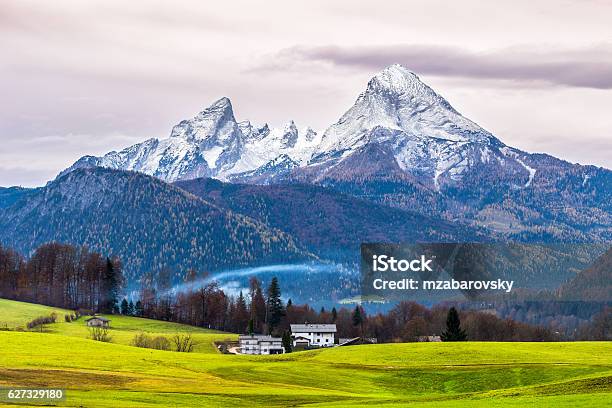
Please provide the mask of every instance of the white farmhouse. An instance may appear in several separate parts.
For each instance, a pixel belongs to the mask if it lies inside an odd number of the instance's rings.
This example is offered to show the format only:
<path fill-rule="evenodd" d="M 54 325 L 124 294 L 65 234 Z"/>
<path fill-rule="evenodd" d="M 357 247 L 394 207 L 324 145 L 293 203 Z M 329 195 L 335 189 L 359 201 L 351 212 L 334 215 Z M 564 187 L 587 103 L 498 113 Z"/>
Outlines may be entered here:
<path fill-rule="evenodd" d="M 335 324 L 290 324 L 291 329 L 293 344 L 294 347 L 304 346 L 305 347 L 329 347 L 334 346 L 335 340 L 335 335 L 337 330 Z"/>
<path fill-rule="evenodd" d="M 284 349 L 282 345 L 282 339 L 266 335 L 239 335 L 239 342 L 240 354 L 253 354 L 257 355 L 280 354 L 284 354 Z"/>

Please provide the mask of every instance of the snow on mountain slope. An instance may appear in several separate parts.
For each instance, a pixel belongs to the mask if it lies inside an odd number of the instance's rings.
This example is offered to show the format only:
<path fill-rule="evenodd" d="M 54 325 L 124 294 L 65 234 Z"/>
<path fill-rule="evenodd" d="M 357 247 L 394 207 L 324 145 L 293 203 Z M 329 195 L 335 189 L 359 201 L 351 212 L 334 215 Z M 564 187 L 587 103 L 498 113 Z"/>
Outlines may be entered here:
<path fill-rule="evenodd" d="M 265 136 L 260 138 L 246 136 L 247 142 L 245 143 L 244 150 L 242 157 L 231 170 L 220 175 L 226 179 L 233 175 L 242 173 L 255 171 L 263 166 L 270 165 L 277 161 L 281 158 L 286 156 L 299 165 L 306 165 L 319 140 L 315 131 L 308 127 L 301 130 L 298 130 L 294 122 L 290 121 L 283 129 L 276 129 L 269 130 Z"/>

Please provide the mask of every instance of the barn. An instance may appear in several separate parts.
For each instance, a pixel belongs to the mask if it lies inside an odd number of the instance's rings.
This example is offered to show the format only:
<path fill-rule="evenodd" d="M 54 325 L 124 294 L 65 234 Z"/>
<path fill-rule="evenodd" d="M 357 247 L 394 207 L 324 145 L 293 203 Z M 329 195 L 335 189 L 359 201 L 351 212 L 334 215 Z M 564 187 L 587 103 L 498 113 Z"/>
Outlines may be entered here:
<path fill-rule="evenodd" d="M 86 322 L 87 326 L 92 327 L 106 327 L 106 328 L 110 327 L 110 320 L 100 316 L 94 316 L 85 320 L 87 321 Z"/>

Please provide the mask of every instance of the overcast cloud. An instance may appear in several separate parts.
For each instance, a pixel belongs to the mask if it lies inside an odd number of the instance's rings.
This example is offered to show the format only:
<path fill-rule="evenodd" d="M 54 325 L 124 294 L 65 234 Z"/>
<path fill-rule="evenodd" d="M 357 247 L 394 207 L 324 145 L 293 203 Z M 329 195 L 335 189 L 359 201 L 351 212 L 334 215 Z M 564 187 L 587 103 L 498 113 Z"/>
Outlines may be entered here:
<path fill-rule="evenodd" d="M 413 71 L 423 74 L 449 77 L 468 78 L 483 80 L 489 79 L 514 81 L 519 86 L 529 86 L 528 82 L 541 82 L 557 85 L 612 90 L 612 44 L 605 44 L 578 49 L 567 50 L 544 47 L 536 49 L 518 47 L 484 52 L 474 52 L 461 48 L 433 45 L 402 44 L 392 45 L 344 47 L 332 45 L 311 47 L 305 46 L 297 46 L 282 50 L 267 61 L 263 61 L 254 70 L 260 72 L 275 70 L 285 70 L 298 67 L 309 62 L 326 62 L 336 66 L 353 67 L 375 71 L 391 63 L 400 63 L 410 67 Z"/>
<path fill-rule="evenodd" d="M 167 137 L 173 124 L 198 112 L 223 95 L 232 100 L 237 118 L 279 126 L 293 118 L 299 126 L 310 125 L 321 131 L 339 118 L 365 87 L 369 78 L 386 65 L 400 63 L 411 69 L 462 113 L 513 146 L 532 152 L 546 152 L 571 161 L 612 167 L 612 52 L 612 2 L 563 0 L 488 2 L 474 0 L 380 1 L 319 0 L 286 2 L 246 0 L 210 3 L 197 0 L 180 1 L 58 0 L 51 1 L 4 0 L 0 12 L 0 185 L 42 185 L 84 154 L 100 154 L 153 137 Z"/>

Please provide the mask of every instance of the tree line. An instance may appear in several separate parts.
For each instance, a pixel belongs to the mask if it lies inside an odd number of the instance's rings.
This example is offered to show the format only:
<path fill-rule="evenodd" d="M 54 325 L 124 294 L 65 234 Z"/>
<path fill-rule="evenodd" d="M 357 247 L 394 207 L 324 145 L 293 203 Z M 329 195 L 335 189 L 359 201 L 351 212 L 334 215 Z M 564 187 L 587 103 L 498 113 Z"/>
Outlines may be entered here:
<path fill-rule="evenodd" d="M 401 342 L 420 341 L 432 335 L 439 335 L 446 341 L 478 340 L 483 341 L 546 341 L 561 340 L 558 336 L 544 327 L 530 325 L 500 318 L 487 312 L 466 310 L 459 311 L 450 305 L 441 304 L 428 308 L 415 302 L 401 302 L 385 313 L 368 314 L 362 306 L 314 310 L 309 304 L 296 305 L 289 299 L 283 303 L 280 283 L 275 276 L 265 287 L 258 278 L 250 277 L 248 290 L 235 296 L 227 295 L 214 280 L 209 280 L 206 274 L 199 274 L 193 270 L 188 272 L 178 293 L 173 293 L 169 270 L 163 270 L 156 274 L 147 274 L 141 279 L 140 296 L 136 301 L 124 298 L 121 303 L 122 313 L 238 333 L 253 333 L 270 334 L 286 338 L 292 323 L 303 323 L 336 324 L 338 338 L 376 338 L 378 342 Z"/>
<path fill-rule="evenodd" d="M 401 342 L 422 340 L 424 336 L 441 335 L 448 340 L 513 341 L 551 341 L 569 338 L 542 326 L 523 323 L 507 318 L 503 319 L 488 311 L 461 309 L 461 305 L 440 304 L 429 308 L 414 302 L 400 302 L 385 313 L 368 314 L 362 306 L 346 307 L 316 310 L 307 304 L 294 304 L 291 300 L 283 301 L 280 282 L 275 277 L 266 285 L 253 276 L 250 280 L 248 289 L 233 296 L 224 292 L 209 275 L 191 270 L 183 277 L 180 291 L 173 290 L 175 272 L 167 268 L 144 274 L 140 280 L 138 296 L 120 298 L 124 283 L 120 260 L 91 251 L 87 248 L 55 243 L 40 246 L 27 260 L 17 252 L 0 246 L 0 297 L 76 310 L 82 308 L 101 313 L 115 313 L 176 322 L 196 326 L 238 333 L 262 333 L 285 337 L 291 323 L 336 323 L 339 338 L 376 338 L 378 342 Z M 573 339 L 610 339 L 610 322 L 612 314 L 609 307 L 576 333 Z M 449 312 L 450 306 L 458 306 L 454 311 Z"/>
<path fill-rule="evenodd" d="M 36 249 L 30 258 L 26 260 L 21 254 L 9 248 L 0 247 L 0 297 L 64 308 L 75 310 L 80 309 L 96 310 L 102 313 L 118 313 L 117 302 L 123 283 L 122 265 L 119 259 L 106 257 L 83 246 L 79 247 L 54 242 L 43 245 Z"/>

